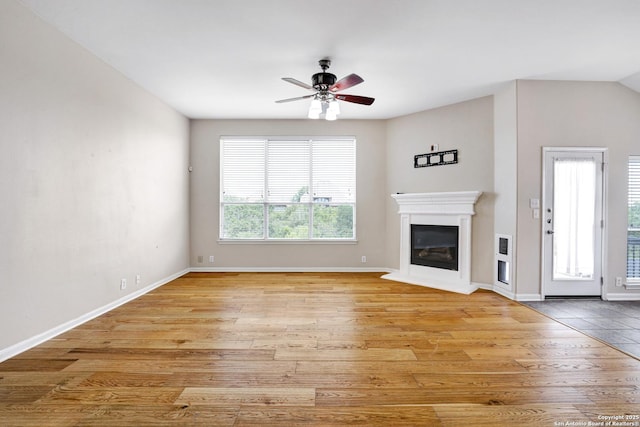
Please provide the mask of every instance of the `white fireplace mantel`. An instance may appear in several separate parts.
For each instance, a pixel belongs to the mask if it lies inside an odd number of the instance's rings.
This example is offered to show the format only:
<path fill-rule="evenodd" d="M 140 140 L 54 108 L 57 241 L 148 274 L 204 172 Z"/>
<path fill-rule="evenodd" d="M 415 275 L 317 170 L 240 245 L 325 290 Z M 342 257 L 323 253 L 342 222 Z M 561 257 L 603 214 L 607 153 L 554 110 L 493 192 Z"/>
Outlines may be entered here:
<path fill-rule="evenodd" d="M 391 197 L 395 199 L 399 207 L 398 213 L 402 214 L 406 213 L 435 214 L 462 215 L 474 215 L 474 205 L 482 193 L 479 191 L 466 191 L 464 192 L 449 192 L 427 193 L 406 193 L 392 194 Z"/>
<path fill-rule="evenodd" d="M 401 227 L 400 236 L 400 270 L 381 277 L 386 279 L 425 286 L 465 294 L 470 294 L 478 288 L 472 284 L 470 279 L 471 261 L 471 216 L 475 214 L 474 205 L 483 192 L 477 191 L 456 192 L 420 193 L 393 194 L 392 197 L 397 201 Z M 458 270 L 456 271 L 411 264 L 411 224 L 436 225 L 451 225 L 458 226 Z"/>

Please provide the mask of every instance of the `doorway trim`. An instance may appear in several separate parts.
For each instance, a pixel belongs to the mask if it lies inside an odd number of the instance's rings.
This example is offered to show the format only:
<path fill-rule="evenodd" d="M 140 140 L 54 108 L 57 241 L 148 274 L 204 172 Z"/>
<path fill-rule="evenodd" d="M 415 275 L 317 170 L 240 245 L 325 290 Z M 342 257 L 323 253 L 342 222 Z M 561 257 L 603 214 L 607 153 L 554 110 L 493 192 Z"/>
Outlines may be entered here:
<path fill-rule="evenodd" d="M 601 153 L 603 162 L 602 177 L 602 204 L 601 208 L 603 224 L 600 230 L 601 234 L 601 245 L 600 268 L 602 280 L 600 286 L 600 297 L 604 300 L 608 300 L 607 284 L 607 257 L 608 215 L 607 210 L 608 190 L 608 148 L 604 147 L 586 147 L 574 146 L 570 147 L 562 146 L 542 146 L 542 183 L 541 212 L 545 212 L 547 207 L 546 204 L 547 197 L 546 190 L 546 182 L 548 178 L 546 172 L 546 163 L 547 153 L 560 152 L 593 153 Z M 540 264 L 540 290 L 541 300 L 546 299 L 545 280 L 546 255 L 545 248 L 545 229 L 544 216 L 541 214 L 540 223 L 540 249 L 541 253 Z"/>

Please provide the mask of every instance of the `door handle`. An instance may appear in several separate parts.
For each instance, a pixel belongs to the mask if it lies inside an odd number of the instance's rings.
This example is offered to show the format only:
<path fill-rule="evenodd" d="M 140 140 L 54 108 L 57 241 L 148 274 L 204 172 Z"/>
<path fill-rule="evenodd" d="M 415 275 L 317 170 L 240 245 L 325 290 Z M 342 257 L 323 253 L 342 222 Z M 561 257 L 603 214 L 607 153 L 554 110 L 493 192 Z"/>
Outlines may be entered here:
<path fill-rule="evenodd" d="M 547 230 L 546 233 L 547 234 L 552 235 L 550 234 L 554 234 L 554 231 L 552 230 Z"/>

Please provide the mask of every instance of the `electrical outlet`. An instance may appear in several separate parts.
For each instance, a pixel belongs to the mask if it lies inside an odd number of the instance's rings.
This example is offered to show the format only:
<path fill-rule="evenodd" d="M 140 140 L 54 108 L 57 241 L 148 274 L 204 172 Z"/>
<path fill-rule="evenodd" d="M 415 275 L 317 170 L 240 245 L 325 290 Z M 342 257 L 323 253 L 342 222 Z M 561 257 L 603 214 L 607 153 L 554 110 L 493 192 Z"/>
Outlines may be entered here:
<path fill-rule="evenodd" d="M 616 277 L 615 282 L 615 286 L 620 287 L 622 286 L 622 277 Z"/>
<path fill-rule="evenodd" d="M 362 263 L 366 263 L 367 261 L 366 256 L 362 256 L 361 261 Z"/>
<path fill-rule="evenodd" d="M 138 275 L 136 275 L 136 280 L 135 278 L 136 284 L 140 284 L 141 282 L 141 277 L 138 273 Z"/>
<path fill-rule="evenodd" d="M 121 279 L 120 289 L 122 290 L 126 289 L 127 285 L 127 280 L 125 279 Z"/>
<path fill-rule="evenodd" d="M 210 256 L 209 257 L 209 263 L 214 263 L 214 256 L 212 255 Z"/>

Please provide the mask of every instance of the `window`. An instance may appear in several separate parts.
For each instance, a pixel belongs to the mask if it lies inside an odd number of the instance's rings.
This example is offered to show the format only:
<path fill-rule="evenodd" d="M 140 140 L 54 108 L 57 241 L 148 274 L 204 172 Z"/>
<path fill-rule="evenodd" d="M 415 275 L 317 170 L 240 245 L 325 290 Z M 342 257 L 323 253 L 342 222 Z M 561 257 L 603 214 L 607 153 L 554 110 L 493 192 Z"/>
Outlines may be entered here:
<path fill-rule="evenodd" d="M 628 173 L 629 173 L 628 184 L 628 220 L 627 243 L 627 278 L 633 281 L 640 281 L 640 156 L 629 156 Z"/>
<path fill-rule="evenodd" d="M 311 139 L 221 138 L 220 240 L 355 240 L 355 138 L 323 138 Z"/>

